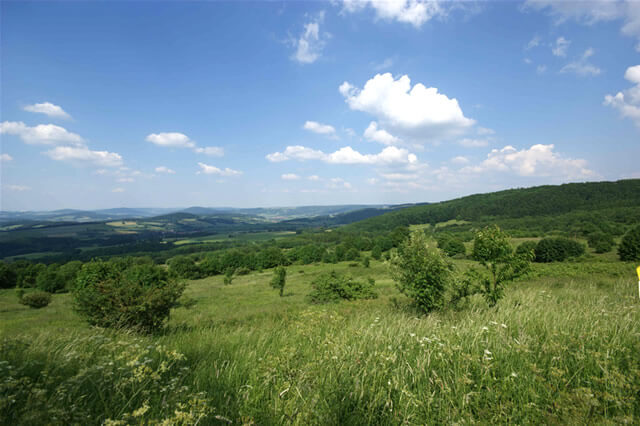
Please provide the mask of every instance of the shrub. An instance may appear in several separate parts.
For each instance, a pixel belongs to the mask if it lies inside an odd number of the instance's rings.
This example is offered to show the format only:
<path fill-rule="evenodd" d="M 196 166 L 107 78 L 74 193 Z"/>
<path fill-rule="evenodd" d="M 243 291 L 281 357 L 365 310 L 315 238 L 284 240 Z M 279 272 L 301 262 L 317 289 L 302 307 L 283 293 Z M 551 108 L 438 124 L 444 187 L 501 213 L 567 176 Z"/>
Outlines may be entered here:
<path fill-rule="evenodd" d="M 234 273 L 235 272 L 234 268 L 227 268 L 224 275 L 223 282 L 225 285 L 229 285 L 232 284 Z"/>
<path fill-rule="evenodd" d="M 537 241 L 526 241 L 522 243 L 517 247 L 516 251 L 516 255 L 521 255 L 530 254 L 532 258 L 535 256 L 535 249 L 537 245 Z"/>
<path fill-rule="evenodd" d="M 453 257 L 457 255 L 466 255 L 466 249 L 463 242 L 459 239 L 455 237 L 447 235 L 442 235 L 437 239 L 438 247 L 445 252 L 448 256 Z"/>
<path fill-rule="evenodd" d="M 6 289 L 15 287 L 17 282 L 17 276 L 15 272 L 4 262 L 0 262 L 0 289 Z"/>
<path fill-rule="evenodd" d="M 197 279 L 202 278 L 202 273 L 200 269 L 193 258 L 186 256 L 177 256 L 172 258 L 167 262 L 168 264 L 170 273 L 176 277 L 180 278 L 193 279 Z"/>
<path fill-rule="evenodd" d="M 355 248 L 351 248 L 346 251 L 343 260 L 348 261 L 350 261 L 359 260 L 360 256 L 360 252 Z"/>
<path fill-rule="evenodd" d="M 123 262 L 92 261 L 84 265 L 78 274 L 74 295 L 74 309 L 92 325 L 103 327 L 124 327 L 146 332 L 158 330 L 169 317 L 171 308 L 175 307 L 185 287 L 170 276 L 166 270 L 158 266 L 147 264 L 140 265 Z"/>
<path fill-rule="evenodd" d="M 587 239 L 589 247 L 593 248 L 596 253 L 604 253 L 608 252 L 613 248 L 614 244 L 613 236 L 602 232 L 595 232 L 588 235 Z"/>
<path fill-rule="evenodd" d="M 365 256 L 362 262 L 364 267 L 367 268 L 371 267 L 370 266 L 370 260 L 369 256 Z"/>
<path fill-rule="evenodd" d="M 235 272 L 236 275 L 248 275 L 251 271 L 249 268 L 245 267 L 239 267 Z"/>
<path fill-rule="evenodd" d="M 308 297 L 311 303 L 327 303 L 336 302 L 341 300 L 372 299 L 379 297 L 374 290 L 375 281 L 370 279 L 365 283 L 359 281 L 355 281 L 352 277 L 341 275 L 334 271 L 320 275 L 312 284 L 313 289 Z"/>
<path fill-rule="evenodd" d="M 51 293 L 61 292 L 66 290 L 67 284 L 62 274 L 59 273 L 59 265 L 52 264 L 42 271 L 38 275 L 36 279 L 36 287 L 41 290 Z"/>
<path fill-rule="evenodd" d="M 51 301 L 51 294 L 47 292 L 43 291 L 34 291 L 24 294 L 22 294 L 19 300 L 21 304 L 37 309 L 42 308 L 48 306 Z"/>
<path fill-rule="evenodd" d="M 625 261 L 629 261 L 640 260 L 640 224 L 627 232 L 623 237 L 621 241 L 620 245 L 618 249 L 618 253 L 620 260 Z"/>
<path fill-rule="evenodd" d="M 539 241 L 535 250 L 535 261 L 545 263 L 559 261 L 563 261 L 571 257 L 577 257 L 585 253 L 585 249 L 584 245 L 574 240 L 569 239 L 567 238 L 560 237 L 556 238 L 545 238 Z"/>
<path fill-rule="evenodd" d="M 272 288 L 280 290 L 279 291 L 280 298 L 283 296 L 284 289 L 286 282 L 286 267 L 280 266 L 275 268 L 273 277 L 270 283 Z"/>
<path fill-rule="evenodd" d="M 376 244 L 373 248 L 372 251 L 371 255 L 373 259 L 377 260 L 381 260 L 380 259 L 382 255 L 382 250 L 380 246 Z"/>
<path fill-rule="evenodd" d="M 399 246 L 397 254 L 391 260 L 391 274 L 399 291 L 413 299 L 421 310 L 428 312 L 443 305 L 446 291 L 450 287 L 453 278 L 452 274 L 453 266 L 442 254 L 438 249 L 430 248 L 423 232 L 414 232 Z"/>

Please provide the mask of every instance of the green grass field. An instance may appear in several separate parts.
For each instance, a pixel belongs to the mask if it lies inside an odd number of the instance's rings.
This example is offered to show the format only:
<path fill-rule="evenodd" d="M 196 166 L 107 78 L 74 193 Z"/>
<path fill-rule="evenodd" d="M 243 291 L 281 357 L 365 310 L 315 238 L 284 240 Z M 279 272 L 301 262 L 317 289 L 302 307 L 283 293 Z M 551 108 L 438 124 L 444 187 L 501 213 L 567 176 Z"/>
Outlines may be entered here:
<path fill-rule="evenodd" d="M 640 419 L 640 311 L 634 265 L 615 262 L 568 263 L 536 265 L 529 276 L 511 285 L 504 299 L 491 309 L 479 298 L 465 308 L 424 315 L 417 312 L 395 288 L 383 263 L 373 261 L 370 268 L 325 264 L 289 267 L 284 298 L 268 286 L 271 270 L 237 277 L 226 287 L 219 276 L 190 282 L 185 295 L 197 302 L 192 308 L 176 308 L 165 332 L 152 338 L 88 328 L 72 311 L 70 294 L 55 295 L 49 307 L 35 311 L 18 304 L 13 290 L 0 291 L 0 382 L 1 395 L 9 395 L 0 405 L 0 423 L 49 424 L 98 424 L 108 419 L 130 424 L 164 419 L 174 423 L 313 424 L 537 423 L 568 424 L 637 423 Z M 333 269 L 375 279 L 379 299 L 317 306 L 307 304 L 305 297 L 315 275 Z M 470 261 L 455 261 L 459 267 L 465 268 Z"/>

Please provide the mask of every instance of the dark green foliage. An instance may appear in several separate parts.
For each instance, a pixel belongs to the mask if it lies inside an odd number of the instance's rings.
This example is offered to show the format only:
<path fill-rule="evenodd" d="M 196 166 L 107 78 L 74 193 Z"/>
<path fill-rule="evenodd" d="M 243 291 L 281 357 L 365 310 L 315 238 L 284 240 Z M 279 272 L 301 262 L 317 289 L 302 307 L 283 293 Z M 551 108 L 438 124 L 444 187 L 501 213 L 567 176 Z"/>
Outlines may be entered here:
<path fill-rule="evenodd" d="M 597 232 L 590 233 L 587 237 L 589 247 L 594 249 L 596 253 L 605 253 L 611 251 L 614 245 L 614 240 L 612 235 L 597 231 Z"/>
<path fill-rule="evenodd" d="M 619 247 L 618 248 L 618 253 L 620 260 L 625 261 L 631 261 L 640 260 L 640 225 L 633 228 L 626 233 L 622 239 Z"/>
<path fill-rule="evenodd" d="M 6 289 L 15 287 L 17 282 L 17 276 L 15 272 L 4 262 L 0 262 L 0 289 Z"/>
<path fill-rule="evenodd" d="M 199 267 L 193 258 L 188 256 L 177 256 L 172 258 L 168 260 L 169 272 L 174 276 L 179 278 L 194 279 L 202 278 L 202 273 Z"/>
<path fill-rule="evenodd" d="M 561 237 L 555 238 L 545 238 L 539 241 L 535 250 L 535 261 L 544 263 L 560 261 L 563 261 L 569 258 L 576 257 L 583 255 L 585 251 L 585 246 L 577 241 Z"/>
<path fill-rule="evenodd" d="M 35 309 L 39 309 L 48 306 L 51 301 L 51 293 L 44 291 L 35 291 L 24 294 L 22 294 L 20 298 L 20 303 Z"/>
<path fill-rule="evenodd" d="M 243 266 L 241 267 L 239 267 L 235 272 L 235 274 L 239 276 L 243 275 L 247 275 L 252 271 L 248 268 Z"/>
<path fill-rule="evenodd" d="M 505 284 L 525 274 L 529 269 L 529 264 L 532 259 L 532 252 L 526 252 L 514 255 L 509 240 L 509 236 L 494 225 L 477 232 L 475 237 L 473 250 L 474 258 L 478 260 L 484 269 L 471 268 L 467 271 L 461 285 L 463 293 L 472 293 L 470 289 L 474 287 L 478 292 L 482 293 L 489 306 L 494 306 L 503 297 Z"/>
<path fill-rule="evenodd" d="M 46 269 L 46 265 L 39 263 L 35 264 L 25 260 L 18 260 L 9 265 L 10 269 L 16 274 L 16 287 L 27 288 L 35 287 L 37 277 L 42 271 Z"/>
<path fill-rule="evenodd" d="M 536 241 L 530 240 L 532 241 L 526 241 L 522 243 L 517 247 L 516 251 L 516 255 L 521 255 L 530 254 L 532 259 L 535 255 L 535 249 L 537 245 Z"/>
<path fill-rule="evenodd" d="M 36 287 L 41 290 L 46 292 L 53 293 L 61 292 L 67 289 L 67 284 L 65 280 L 63 275 L 59 273 L 59 266 L 56 264 L 52 264 L 45 269 L 39 273 L 36 279 Z"/>
<path fill-rule="evenodd" d="M 341 275 L 334 271 L 321 275 L 312 282 L 313 291 L 308 296 L 311 303 L 319 304 L 336 302 L 342 300 L 371 299 L 377 298 L 378 296 L 374 289 L 375 281 L 370 278 L 365 282 L 355 281 L 352 277 Z"/>
<path fill-rule="evenodd" d="M 80 270 L 82 266 L 82 261 L 70 261 L 63 265 L 58 269 L 58 273 L 65 284 L 65 290 L 69 291 L 73 288 L 77 275 Z"/>
<path fill-rule="evenodd" d="M 391 273 L 399 290 L 415 301 L 418 307 L 423 311 L 428 312 L 443 306 L 446 292 L 451 285 L 453 278 L 452 271 L 454 266 L 440 251 L 429 247 L 428 242 L 423 232 L 415 232 L 398 247 L 397 255 L 391 259 Z"/>
<path fill-rule="evenodd" d="M 286 283 L 286 268 L 282 266 L 277 266 L 274 271 L 274 274 L 270 283 L 270 284 L 274 289 L 278 289 L 280 297 L 282 297 L 284 292 L 284 288 Z"/>
<path fill-rule="evenodd" d="M 371 254 L 372 258 L 376 260 L 380 260 L 382 255 L 382 250 L 380 246 L 376 244 L 372 249 L 372 253 Z"/>
<path fill-rule="evenodd" d="M 223 282 L 226 285 L 231 285 L 234 277 L 235 268 L 227 268 L 224 275 Z"/>
<path fill-rule="evenodd" d="M 160 328 L 168 318 L 171 310 L 176 305 L 186 285 L 176 281 L 161 267 L 148 264 L 136 264 L 128 259 L 110 262 L 94 261 L 84 264 L 78 274 L 74 294 L 74 309 L 92 325 L 103 327 L 122 327 L 150 333 Z"/>
<path fill-rule="evenodd" d="M 444 234 L 437 238 L 438 248 L 445 252 L 449 257 L 453 257 L 457 255 L 466 255 L 466 249 L 463 242 L 455 236 Z"/>
<path fill-rule="evenodd" d="M 360 252 L 355 248 L 350 248 L 344 255 L 343 260 L 348 261 L 350 261 L 359 260 L 360 256 Z"/>
<path fill-rule="evenodd" d="M 363 265 L 365 268 L 369 268 L 370 266 L 370 260 L 369 256 L 365 256 L 362 261 Z"/>
<path fill-rule="evenodd" d="M 283 265 L 286 261 L 281 249 L 277 247 L 268 247 L 260 252 L 258 256 L 258 262 L 259 266 L 263 269 L 268 269 L 273 268 L 280 265 Z"/>
<path fill-rule="evenodd" d="M 324 254 L 322 260 L 323 263 L 332 263 L 334 264 L 338 262 L 338 259 L 336 254 L 334 250 L 327 250 Z"/>

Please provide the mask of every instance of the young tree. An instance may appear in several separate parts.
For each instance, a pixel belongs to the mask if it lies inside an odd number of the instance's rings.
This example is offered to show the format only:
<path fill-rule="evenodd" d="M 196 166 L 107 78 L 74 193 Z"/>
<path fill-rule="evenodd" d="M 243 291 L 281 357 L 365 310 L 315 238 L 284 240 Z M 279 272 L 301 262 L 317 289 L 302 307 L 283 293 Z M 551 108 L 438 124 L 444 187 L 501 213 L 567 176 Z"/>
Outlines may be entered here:
<path fill-rule="evenodd" d="M 0 288 L 6 289 L 15 287 L 17 282 L 17 276 L 15 272 L 5 263 L 0 261 Z"/>
<path fill-rule="evenodd" d="M 282 266 L 279 266 L 274 269 L 274 274 L 271 281 L 271 285 L 274 289 L 278 289 L 280 297 L 284 296 L 283 295 L 284 289 L 286 282 L 286 268 Z"/>
<path fill-rule="evenodd" d="M 514 254 L 507 234 L 501 231 L 499 227 L 494 225 L 477 232 L 474 239 L 473 256 L 483 266 L 484 270 L 472 268 L 467 272 L 467 286 L 469 282 L 479 285 L 478 291 L 482 293 L 490 306 L 494 306 L 503 295 L 505 284 L 511 281 L 527 272 L 532 258 L 531 252 L 526 252 L 519 254 Z"/>
<path fill-rule="evenodd" d="M 377 244 L 373 246 L 372 251 L 372 255 L 371 253 L 372 258 L 379 261 L 382 255 L 382 250 L 380 246 L 380 245 Z"/>
<path fill-rule="evenodd" d="M 423 232 L 412 232 L 409 237 L 400 244 L 397 254 L 391 260 L 391 270 L 392 278 L 396 281 L 396 285 L 399 290 L 414 300 L 419 307 L 426 312 L 442 307 L 444 303 L 446 292 L 453 282 L 453 266 L 438 249 L 429 247 L 428 241 Z"/>
<path fill-rule="evenodd" d="M 235 270 L 234 268 L 227 268 L 225 272 L 225 275 L 223 279 L 223 283 L 226 285 L 228 285 L 232 284 L 233 278 L 233 277 Z"/>
<path fill-rule="evenodd" d="M 622 239 L 619 247 L 618 248 L 618 253 L 620 260 L 625 261 L 629 261 L 640 260 L 640 224 L 626 233 Z"/>

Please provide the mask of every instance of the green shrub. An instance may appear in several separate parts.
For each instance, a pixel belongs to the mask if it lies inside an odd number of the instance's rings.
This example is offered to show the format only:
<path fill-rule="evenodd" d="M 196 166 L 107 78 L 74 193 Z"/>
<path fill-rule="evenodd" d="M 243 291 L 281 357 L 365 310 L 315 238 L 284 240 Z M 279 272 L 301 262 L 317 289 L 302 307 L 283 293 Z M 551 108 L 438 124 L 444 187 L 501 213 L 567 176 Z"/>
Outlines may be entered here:
<path fill-rule="evenodd" d="M 437 239 L 438 247 L 445 252 L 448 256 L 453 257 L 457 255 L 466 255 L 466 249 L 463 242 L 459 239 L 455 237 L 446 234 L 442 235 Z"/>
<path fill-rule="evenodd" d="M 279 290 L 280 297 L 284 296 L 283 295 L 284 289 L 286 282 L 286 267 L 280 266 L 275 268 L 273 277 L 270 283 L 273 288 Z M 304 271 L 299 271 L 302 272 Z"/>
<path fill-rule="evenodd" d="M 192 279 L 197 279 L 202 278 L 203 275 L 201 270 L 192 257 L 184 256 L 176 256 L 168 260 L 169 270 L 171 274 L 179 278 Z"/>
<path fill-rule="evenodd" d="M 371 278 L 365 283 L 359 281 L 355 281 L 352 277 L 341 275 L 334 271 L 320 275 L 312 284 L 313 289 L 308 297 L 311 302 L 315 304 L 336 302 L 342 300 L 371 299 L 377 298 L 378 296 L 374 289 L 375 281 Z"/>
<path fill-rule="evenodd" d="M 241 275 L 248 275 L 251 271 L 249 268 L 245 267 L 240 267 L 236 269 L 235 274 L 240 276 Z"/>
<path fill-rule="evenodd" d="M 17 276 L 15 272 L 4 262 L 0 262 L 0 289 L 6 289 L 15 287 L 17 283 Z"/>
<path fill-rule="evenodd" d="M 447 289 L 451 286 L 453 278 L 452 274 L 453 266 L 451 262 L 445 258 L 440 251 L 429 247 L 427 239 L 423 232 L 414 232 L 399 246 L 397 254 L 391 260 L 391 274 L 399 290 L 415 301 L 418 307 L 426 312 L 442 307 Z"/>
<path fill-rule="evenodd" d="M 369 256 L 365 256 L 362 261 L 363 265 L 365 268 L 369 268 L 370 266 L 370 260 Z"/>
<path fill-rule="evenodd" d="M 538 243 L 536 241 L 530 240 L 532 241 L 526 241 L 520 244 L 516 249 L 516 255 L 520 255 L 531 254 L 533 259 L 533 256 L 535 256 L 535 249 Z"/>
<path fill-rule="evenodd" d="M 67 284 L 62 274 L 59 273 L 59 266 L 55 264 L 52 264 L 38 274 L 36 280 L 36 287 L 41 290 L 51 293 L 62 292 L 67 289 Z"/>
<path fill-rule="evenodd" d="M 378 260 L 380 260 L 382 256 L 382 250 L 380 246 L 376 244 L 373 248 L 372 251 L 371 255 L 373 259 Z"/>
<path fill-rule="evenodd" d="M 234 276 L 235 271 L 234 268 L 227 268 L 224 275 L 223 282 L 225 285 L 229 285 L 232 284 Z"/>
<path fill-rule="evenodd" d="M 37 309 L 42 308 L 48 306 L 51 301 L 51 294 L 47 292 L 43 291 L 34 291 L 24 294 L 22 294 L 19 300 L 21 304 Z"/>
<path fill-rule="evenodd" d="M 78 275 L 74 292 L 74 309 L 92 325 L 103 327 L 118 327 L 129 328 L 145 332 L 151 332 L 160 328 L 169 317 L 171 308 L 175 307 L 185 287 L 170 276 L 166 270 L 158 266 L 147 264 L 140 265 L 123 262 L 92 261 L 83 265 Z"/>
<path fill-rule="evenodd" d="M 596 253 L 604 253 L 608 252 L 613 248 L 614 244 L 613 236 L 602 232 L 596 232 L 589 234 L 587 238 L 589 247 L 593 248 Z"/>
<path fill-rule="evenodd" d="M 625 261 L 629 261 L 640 260 L 640 224 L 627 232 L 622 239 L 619 247 L 618 248 L 618 253 L 620 260 Z"/>
<path fill-rule="evenodd" d="M 535 261 L 545 263 L 565 260 L 572 257 L 577 257 L 583 255 L 585 251 L 584 245 L 574 240 L 569 239 L 567 238 L 559 237 L 557 238 L 545 238 L 539 241 L 535 249 Z"/>

